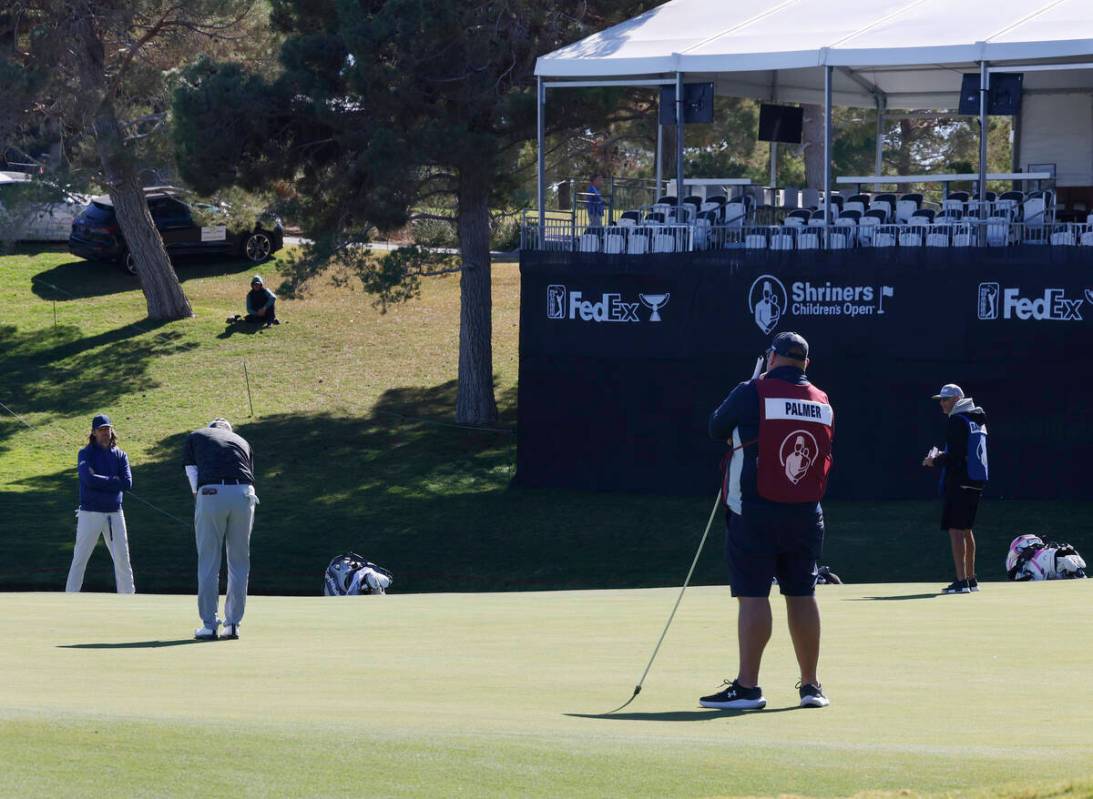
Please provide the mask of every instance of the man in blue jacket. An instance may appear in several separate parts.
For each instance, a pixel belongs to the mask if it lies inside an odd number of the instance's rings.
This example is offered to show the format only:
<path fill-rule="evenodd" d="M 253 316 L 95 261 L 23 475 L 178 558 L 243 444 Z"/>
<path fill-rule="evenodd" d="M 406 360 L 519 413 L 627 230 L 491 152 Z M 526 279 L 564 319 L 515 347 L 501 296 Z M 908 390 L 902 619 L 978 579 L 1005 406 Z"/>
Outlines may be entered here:
<path fill-rule="evenodd" d="M 795 332 L 778 333 L 767 353 L 766 374 L 738 385 L 710 417 L 709 432 L 712 439 L 731 442 L 731 457 L 726 469 L 724 492 L 727 528 L 726 549 L 732 595 L 738 599 L 739 672 L 716 693 L 700 698 L 700 706 L 722 709 L 762 709 L 767 703 L 758 681 L 762 654 L 773 630 L 769 593 L 774 577 L 786 601 L 789 629 L 800 671 L 799 698 L 801 707 L 824 707 L 829 704 L 817 676 L 820 641 L 820 616 L 814 593 L 824 530 L 821 505 L 831 463 L 833 412 L 826 394 L 810 383 L 805 373 L 809 362 L 807 341 Z"/>
<path fill-rule="evenodd" d="M 117 447 L 117 441 L 111 421 L 108 416 L 101 414 L 93 418 L 88 444 L 78 452 L 78 469 L 80 504 L 77 513 L 76 543 L 66 585 L 66 592 L 77 592 L 81 590 L 87 564 L 101 534 L 105 540 L 114 564 L 117 593 L 135 593 L 134 579 L 131 566 L 125 521 L 122 509 L 123 492 L 132 488 L 132 476 L 126 453 Z"/>
<path fill-rule="evenodd" d="M 976 547 L 973 529 L 978 508 L 987 477 L 987 428 L 985 412 L 955 384 L 946 384 L 932 398 L 939 401 L 940 408 L 947 417 L 946 444 L 944 451 L 932 450 L 923 461 L 923 466 L 942 467 L 941 490 L 944 500 L 940 527 L 949 533 L 955 572 L 955 580 L 942 590 L 942 594 L 961 594 L 979 591 L 975 565 Z"/>

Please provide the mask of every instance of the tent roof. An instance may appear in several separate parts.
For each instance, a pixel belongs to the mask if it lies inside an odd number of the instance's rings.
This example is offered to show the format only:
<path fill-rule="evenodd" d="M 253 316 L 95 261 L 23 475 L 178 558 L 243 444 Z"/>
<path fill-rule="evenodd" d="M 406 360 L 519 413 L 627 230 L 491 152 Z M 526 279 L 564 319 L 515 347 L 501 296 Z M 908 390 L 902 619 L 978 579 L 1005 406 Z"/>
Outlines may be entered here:
<path fill-rule="evenodd" d="M 961 73 L 976 70 L 981 59 L 997 65 L 1093 60 L 1093 4 L 1086 0 L 950 0 L 827 0 L 820 4 L 803 0 L 672 0 L 641 15 L 538 58 L 535 74 L 545 78 L 590 79 L 660 76 L 679 72 L 716 81 L 719 93 L 813 102 L 822 90 L 822 66 L 836 66 L 835 103 L 849 105 L 871 105 L 879 92 L 895 107 L 953 107 L 957 101 Z M 1093 87 L 1093 71 L 1035 72 L 1026 76 L 1025 89 Z M 772 92 L 775 72 L 778 76 L 776 91 Z"/>

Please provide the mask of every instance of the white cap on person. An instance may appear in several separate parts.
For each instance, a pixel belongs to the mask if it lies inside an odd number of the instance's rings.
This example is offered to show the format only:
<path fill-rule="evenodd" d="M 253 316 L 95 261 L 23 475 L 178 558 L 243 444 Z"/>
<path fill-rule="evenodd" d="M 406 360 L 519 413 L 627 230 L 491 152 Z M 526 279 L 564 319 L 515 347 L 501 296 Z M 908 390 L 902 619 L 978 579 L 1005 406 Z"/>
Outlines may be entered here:
<path fill-rule="evenodd" d="M 957 384 L 945 384 L 938 393 L 932 396 L 934 400 L 949 398 L 955 398 L 960 399 L 964 398 L 964 392 Z"/>
<path fill-rule="evenodd" d="M 217 428 L 224 429 L 232 433 L 232 426 L 226 419 L 219 417 L 209 422 L 208 427 L 211 428 Z"/>

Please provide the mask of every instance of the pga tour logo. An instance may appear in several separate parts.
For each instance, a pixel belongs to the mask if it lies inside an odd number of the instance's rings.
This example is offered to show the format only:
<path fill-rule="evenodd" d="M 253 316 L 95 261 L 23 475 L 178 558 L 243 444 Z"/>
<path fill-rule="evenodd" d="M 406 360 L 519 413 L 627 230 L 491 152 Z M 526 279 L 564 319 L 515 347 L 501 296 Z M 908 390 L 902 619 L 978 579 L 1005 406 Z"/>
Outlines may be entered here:
<path fill-rule="evenodd" d="M 885 315 L 884 304 L 885 299 L 894 297 L 894 287 L 853 285 L 834 285 L 829 281 L 814 283 L 810 281 L 796 281 L 791 284 L 789 291 L 779 278 L 765 273 L 754 280 L 748 294 L 748 310 L 759 329 L 767 336 L 775 330 L 783 318 L 790 314 L 798 316 L 846 316 L 853 317 Z"/>
<path fill-rule="evenodd" d="M 1024 320 L 1075 321 L 1082 321 L 1081 307 L 1084 301 L 1093 304 L 1093 291 L 1086 289 L 1084 298 L 1071 299 L 1067 297 L 1065 289 L 1053 288 L 1045 289 L 1042 295 L 1034 298 L 1021 296 L 1020 289 L 1014 288 L 1002 288 L 998 282 L 981 282 L 978 287 L 977 312 L 979 320 L 1014 319 Z"/>
<path fill-rule="evenodd" d="M 660 311 L 669 301 L 670 293 L 651 294 L 643 293 L 638 295 L 639 302 L 628 302 L 623 300 L 621 294 L 604 292 L 597 297 L 586 298 L 582 292 L 568 289 L 565 285 L 552 284 L 547 287 L 547 318 L 554 320 L 577 320 L 599 322 L 640 322 L 639 308 L 643 305 L 651 311 L 647 321 L 658 322 L 662 321 Z"/>

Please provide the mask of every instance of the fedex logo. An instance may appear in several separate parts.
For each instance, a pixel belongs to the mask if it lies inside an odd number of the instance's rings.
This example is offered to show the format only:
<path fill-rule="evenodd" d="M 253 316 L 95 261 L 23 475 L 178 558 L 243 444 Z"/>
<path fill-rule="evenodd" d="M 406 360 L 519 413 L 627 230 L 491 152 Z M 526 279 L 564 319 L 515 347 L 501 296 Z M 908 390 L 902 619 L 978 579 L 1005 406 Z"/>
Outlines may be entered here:
<path fill-rule="evenodd" d="M 1063 289 L 1046 288 L 1043 295 L 1034 299 L 1020 296 L 1020 289 L 1006 288 L 1003 292 L 1002 315 L 1003 319 L 1072 321 L 1083 321 L 1080 309 L 1084 299 L 1068 299 Z"/>
<path fill-rule="evenodd" d="M 639 315 L 639 309 L 643 303 L 652 311 L 649 321 L 660 322 L 659 310 L 667 303 L 671 294 L 639 294 L 639 302 L 629 302 L 622 299 L 622 294 L 615 292 L 606 292 L 586 298 L 582 291 L 568 289 L 565 285 L 554 284 L 547 287 L 547 318 L 555 320 L 578 320 L 594 322 L 621 323 L 634 323 L 643 321 Z"/>

